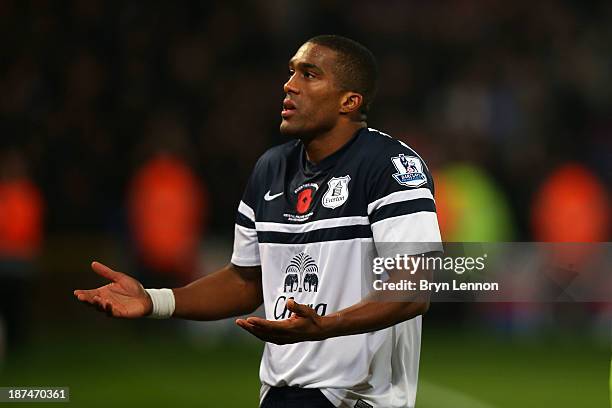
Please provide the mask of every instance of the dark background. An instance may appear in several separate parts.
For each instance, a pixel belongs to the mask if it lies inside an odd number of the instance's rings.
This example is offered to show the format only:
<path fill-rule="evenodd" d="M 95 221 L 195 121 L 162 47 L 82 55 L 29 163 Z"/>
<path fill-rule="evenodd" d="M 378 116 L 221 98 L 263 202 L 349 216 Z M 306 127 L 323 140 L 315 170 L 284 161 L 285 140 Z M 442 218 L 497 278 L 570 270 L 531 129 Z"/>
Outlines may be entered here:
<path fill-rule="evenodd" d="M 176 158 L 191 170 L 203 192 L 202 215 L 195 228 L 197 264 L 190 279 L 211 271 L 230 260 L 235 210 L 254 163 L 267 148 L 285 141 L 278 131 L 288 60 L 305 40 L 319 34 L 341 34 L 363 43 L 377 56 L 381 74 L 380 88 L 367 124 L 404 141 L 421 154 L 434 174 L 444 241 L 610 241 L 610 189 L 612 175 L 612 3 L 571 1 L 218 1 L 0 1 L 0 295 L 4 325 L 0 325 L 0 385 L 60 385 L 72 387 L 73 406 L 125 405 L 256 406 L 257 362 L 262 345 L 234 327 L 233 322 L 203 323 L 111 320 L 79 304 L 72 297 L 72 289 L 94 287 L 103 283 L 88 267 L 93 258 L 119 269 L 163 286 L 184 281 L 185 275 L 155 281 L 137 253 L 128 203 L 135 174 L 159 151 Z M 526 406 L 606 406 L 610 362 L 610 303 L 499 305 L 434 304 L 425 319 L 418 407 L 484 408 Z M 4 182 L 26 179 L 40 195 L 39 222 L 33 222 L 34 236 L 23 253 L 13 247 L 3 200 Z M 39 219 L 24 210 L 20 220 Z"/>
<path fill-rule="evenodd" d="M 612 8 L 608 2 L 401 1 L 383 2 L 233 2 L 1 1 L 0 6 L 0 129 L 2 150 L 17 148 L 23 153 L 46 200 L 46 229 L 47 233 L 116 231 L 120 228 L 128 179 L 152 145 L 163 145 L 181 154 L 193 167 L 210 193 L 211 233 L 230 234 L 237 202 L 256 158 L 270 146 L 284 141 L 278 132 L 282 87 L 287 75 L 286 63 L 302 42 L 314 35 L 328 32 L 350 36 L 371 48 L 379 60 L 382 81 L 368 124 L 410 143 L 435 171 L 452 162 L 468 162 L 483 169 L 501 189 L 517 226 L 511 240 L 530 240 L 529 205 L 535 190 L 546 176 L 563 162 L 581 162 L 609 187 L 610 183 L 612 27 Z"/>

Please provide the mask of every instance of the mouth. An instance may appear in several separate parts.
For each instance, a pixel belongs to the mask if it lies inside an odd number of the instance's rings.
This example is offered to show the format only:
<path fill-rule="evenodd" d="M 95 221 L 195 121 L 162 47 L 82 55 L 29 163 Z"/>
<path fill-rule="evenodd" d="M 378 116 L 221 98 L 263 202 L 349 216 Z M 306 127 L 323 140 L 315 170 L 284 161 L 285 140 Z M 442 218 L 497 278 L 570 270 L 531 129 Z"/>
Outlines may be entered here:
<path fill-rule="evenodd" d="M 281 115 L 283 119 L 287 119 L 291 117 L 295 112 L 297 108 L 295 104 L 292 100 L 286 98 L 283 102 L 283 110 L 281 111 Z"/>

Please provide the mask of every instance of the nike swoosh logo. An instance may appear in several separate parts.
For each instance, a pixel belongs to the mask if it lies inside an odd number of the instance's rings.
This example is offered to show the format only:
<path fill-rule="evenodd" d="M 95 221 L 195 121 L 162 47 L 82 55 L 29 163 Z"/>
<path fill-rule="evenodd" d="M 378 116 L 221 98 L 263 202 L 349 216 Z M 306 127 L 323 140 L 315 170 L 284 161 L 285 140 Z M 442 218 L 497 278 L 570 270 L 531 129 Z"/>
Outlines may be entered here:
<path fill-rule="evenodd" d="M 271 201 L 280 196 L 284 193 L 283 192 L 277 193 L 279 194 L 270 195 L 270 190 L 265 194 L 264 199 L 264 200 L 269 201 Z"/>

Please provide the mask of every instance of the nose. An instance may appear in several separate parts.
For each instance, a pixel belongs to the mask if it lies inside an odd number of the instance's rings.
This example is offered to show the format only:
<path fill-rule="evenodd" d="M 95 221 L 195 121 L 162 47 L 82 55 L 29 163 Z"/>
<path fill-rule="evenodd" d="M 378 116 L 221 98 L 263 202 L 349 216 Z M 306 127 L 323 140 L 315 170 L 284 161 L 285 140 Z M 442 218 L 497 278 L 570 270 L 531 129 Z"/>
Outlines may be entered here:
<path fill-rule="evenodd" d="M 285 94 L 294 93 L 292 94 L 297 94 L 299 93 L 299 89 L 297 87 L 295 83 L 295 74 L 293 74 L 284 85 L 283 88 Z"/>

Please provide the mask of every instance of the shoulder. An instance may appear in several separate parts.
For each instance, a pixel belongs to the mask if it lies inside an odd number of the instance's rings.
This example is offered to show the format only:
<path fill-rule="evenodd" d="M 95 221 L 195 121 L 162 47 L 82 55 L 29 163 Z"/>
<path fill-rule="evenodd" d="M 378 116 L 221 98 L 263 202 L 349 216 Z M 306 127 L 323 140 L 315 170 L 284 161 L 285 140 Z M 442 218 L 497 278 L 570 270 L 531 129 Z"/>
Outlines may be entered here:
<path fill-rule="evenodd" d="M 393 169 L 401 173 L 406 171 L 411 172 L 417 171 L 422 173 L 429 174 L 429 170 L 423 158 L 411 147 L 405 143 L 381 131 L 371 128 L 367 128 L 367 132 L 364 135 L 364 151 L 368 161 L 373 170 L 385 171 L 391 169 Z M 414 187 L 413 183 L 408 183 L 404 185 Z"/>
<path fill-rule="evenodd" d="M 403 154 L 418 157 L 422 162 L 423 160 L 420 156 L 411 146 L 400 140 L 394 138 L 388 134 L 372 128 L 368 128 L 367 137 L 368 135 L 371 151 L 378 153 L 377 158 L 382 159 L 384 158 L 384 154 Z"/>
<path fill-rule="evenodd" d="M 364 156 L 362 160 L 366 167 L 367 193 L 369 203 L 387 195 L 406 190 L 429 189 L 432 195 L 434 191 L 433 180 L 425 162 L 415 150 L 405 143 L 375 129 L 368 128 L 363 134 L 364 138 L 362 149 Z"/>
<path fill-rule="evenodd" d="M 285 161 L 299 150 L 299 140 L 292 140 L 290 141 L 270 148 L 261 155 L 255 164 L 254 173 L 266 172 L 271 168 Z"/>
<path fill-rule="evenodd" d="M 299 151 L 297 141 L 293 140 L 284 144 L 275 146 L 269 149 L 260 156 L 254 166 L 245 189 L 243 196 L 242 201 L 252 208 L 256 208 L 256 204 L 258 201 L 258 197 L 263 196 L 264 190 L 270 188 L 274 189 L 278 187 L 272 184 L 275 178 L 274 175 L 282 174 L 282 167 L 286 165 L 287 158 L 291 156 L 295 151 Z M 282 192 L 282 187 L 278 186 L 281 190 Z"/>
<path fill-rule="evenodd" d="M 298 150 L 299 150 L 299 140 L 291 140 L 291 141 L 278 145 L 274 146 L 270 148 L 260 156 L 258 162 L 266 163 L 280 159 L 284 159 L 286 158 Z"/>

